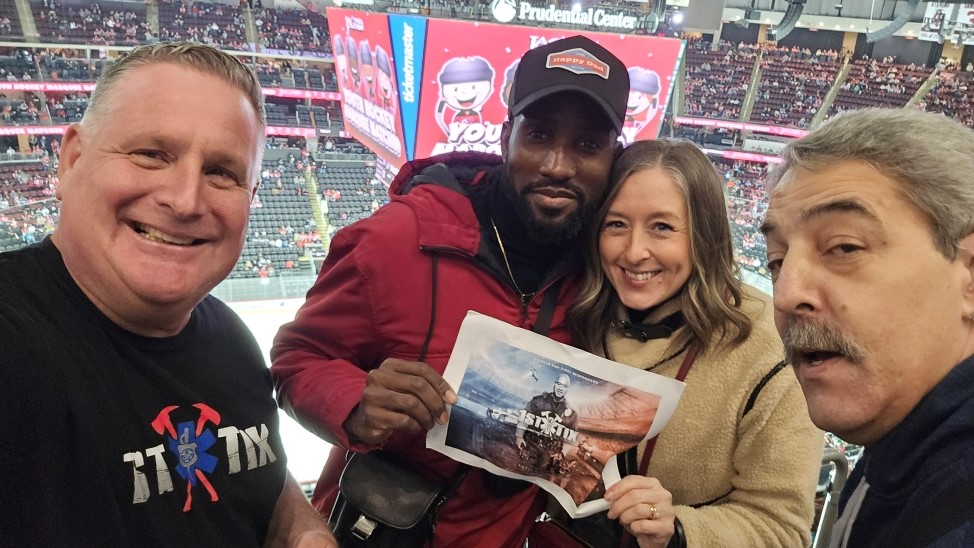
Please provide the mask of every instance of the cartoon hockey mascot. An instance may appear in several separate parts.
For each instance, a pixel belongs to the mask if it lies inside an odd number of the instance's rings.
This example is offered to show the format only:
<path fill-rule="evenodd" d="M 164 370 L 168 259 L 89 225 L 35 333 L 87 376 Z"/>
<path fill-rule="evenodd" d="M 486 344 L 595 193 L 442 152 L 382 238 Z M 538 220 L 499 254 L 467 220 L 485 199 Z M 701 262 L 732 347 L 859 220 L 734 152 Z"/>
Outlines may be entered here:
<path fill-rule="evenodd" d="M 630 90 L 624 125 L 622 131 L 625 144 L 629 144 L 636 140 L 642 131 L 655 117 L 659 109 L 659 101 L 661 89 L 661 82 L 657 73 L 651 70 L 639 67 L 633 67 L 628 70 L 630 81 Z"/>
<path fill-rule="evenodd" d="M 449 126 L 456 123 L 465 124 L 482 123 L 481 109 L 493 92 L 494 70 L 486 60 L 480 57 L 458 57 L 449 60 L 443 66 L 438 76 L 440 99 L 437 109 L 437 121 L 446 136 L 450 134 Z M 447 110 L 452 111 L 452 116 Z"/>
<path fill-rule="evenodd" d="M 517 59 L 509 66 L 505 72 L 503 86 L 501 92 L 501 100 L 505 107 L 509 107 L 509 99 L 510 93 L 517 67 L 521 59 Z"/>
<path fill-rule="evenodd" d="M 388 54 L 381 46 L 376 45 L 374 57 L 376 72 L 376 81 L 375 88 L 377 97 L 376 101 L 381 107 L 390 112 L 395 112 L 394 91 L 394 87 L 391 62 Z"/>
<path fill-rule="evenodd" d="M 348 59 L 345 52 L 345 39 L 340 35 L 333 36 L 333 51 L 335 63 L 335 70 L 341 87 L 348 87 Z"/>
<path fill-rule="evenodd" d="M 360 92 L 363 98 L 371 102 L 375 102 L 375 93 L 374 89 L 375 81 L 375 68 L 373 64 L 373 55 L 368 40 L 362 40 L 359 45 L 360 50 L 359 57 L 359 71 L 361 75 L 361 88 Z"/>
<path fill-rule="evenodd" d="M 348 36 L 346 50 L 349 76 L 351 81 L 348 87 L 356 93 L 359 93 L 361 78 L 359 64 L 359 52 L 357 42 L 350 36 Z"/>

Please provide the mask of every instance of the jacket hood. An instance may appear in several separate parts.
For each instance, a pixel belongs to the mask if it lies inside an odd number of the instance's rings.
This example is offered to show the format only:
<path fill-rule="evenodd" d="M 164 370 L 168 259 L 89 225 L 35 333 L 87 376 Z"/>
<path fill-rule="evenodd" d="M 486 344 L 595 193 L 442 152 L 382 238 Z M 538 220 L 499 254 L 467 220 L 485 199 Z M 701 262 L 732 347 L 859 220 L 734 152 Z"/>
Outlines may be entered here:
<path fill-rule="evenodd" d="M 415 215 L 419 226 L 419 244 L 423 247 L 451 248 L 471 256 L 476 255 L 480 247 L 481 233 L 480 224 L 469 196 L 468 189 L 475 186 L 488 184 L 487 171 L 503 163 L 501 156 L 474 152 L 444 154 L 411 162 L 403 166 L 390 187 L 390 200 L 408 205 Z"/>
<path fill-rule="evenodd" d="M 447 187 L 460 192 L 464 192 L 463 185 L 450 184 L 464 180 L 460 172 L 468 171 L 470 175 L 465 182 L 478 182 L 473 180 L 477 172 L 483 172 L 492 167 L 503 163 L 502 157 L 492 154 L 477 152 L 452 152 L 426 158 L 419 159 L 409 162 L 402 166 L 390 185 L 389 192 L 390 197 L 406 194 L 416 186 L 425 183 L 432 183 Z M 449 170 L 454 172 L 453 182 L 430 176 L 421 176 L 425 170 L 438 164 L 449 166 Z"/>

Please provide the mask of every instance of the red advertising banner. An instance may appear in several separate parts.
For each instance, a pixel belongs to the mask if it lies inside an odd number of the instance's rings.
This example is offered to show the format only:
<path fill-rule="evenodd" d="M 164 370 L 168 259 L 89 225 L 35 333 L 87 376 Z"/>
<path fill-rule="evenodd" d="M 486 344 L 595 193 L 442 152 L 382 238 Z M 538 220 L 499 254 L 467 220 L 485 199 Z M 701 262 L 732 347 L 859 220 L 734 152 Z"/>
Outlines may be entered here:
<path fill-rule="evenodd" d="M 384 14 L 333 8 L 328 8 L 327 15 L 335 60 L 335 68 L 342 97 L 342 106 L 346 131 L 386 161 L 395 166 L 401 166 L 406 159 L 403 143 L 403 134 L 392 49 L 389 34 L 388 18 Z"/>
<path fill-rule="evenodd" d="M 507 96 L 516 65 L 523 53 L 529 49 L 568 36 L 579 34 L 587 36 L 611 51 L 625 63 L 630 73 L 631 89 L 623 137 L 625 142 L 656 138 L 682 55 L 683 41 L 675 39 L 590 32 L 560 29 L 548 29 L 431 19 L 428 23 L 415 157 L 424 157 L 456 150 L 473 150 L 500 153 L 501 126 L 507 115 Z"/>

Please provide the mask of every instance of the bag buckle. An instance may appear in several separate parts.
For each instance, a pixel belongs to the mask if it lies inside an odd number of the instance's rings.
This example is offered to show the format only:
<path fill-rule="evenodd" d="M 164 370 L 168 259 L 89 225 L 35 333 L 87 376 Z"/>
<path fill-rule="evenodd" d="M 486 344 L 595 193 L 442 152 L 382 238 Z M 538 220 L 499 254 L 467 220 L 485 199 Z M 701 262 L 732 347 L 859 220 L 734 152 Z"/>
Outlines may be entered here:
<path fill-rule="evenodd" d="M 354 524 L 351 526 L 351 534 L 360 540 L 367 540 L 373 533 L 377 526 L 377 522 L 368 518 L 364 515 L 360 515 Z"/>

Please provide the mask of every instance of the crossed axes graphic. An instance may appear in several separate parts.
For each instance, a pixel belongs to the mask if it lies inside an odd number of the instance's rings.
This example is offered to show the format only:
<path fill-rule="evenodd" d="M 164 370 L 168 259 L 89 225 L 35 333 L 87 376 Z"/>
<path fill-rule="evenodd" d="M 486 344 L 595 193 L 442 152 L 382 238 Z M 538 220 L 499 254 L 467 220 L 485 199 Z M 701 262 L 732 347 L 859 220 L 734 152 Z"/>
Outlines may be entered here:
<path fill-rule="evenodd" d="M 160 435 L 165 431 L 174 439 L 179 439 L 176 430 L 170 418 L 171 412 L 180 406 L 169 406 L 162 409 L 157 416 L 151 423 L 152 428 Z M 196 432 L 197 437 L 202 433 L 207 422 L 219 425 L 221 418 L 220 414 L 210 407 L 202 403 L 197 403 L 192 405 L 200 411 L 200 416 L 197 421 Z M 196 467 L 195 475 L 211 496 L 211 501 L 218 501 L 219 497 L 212 485 L 201 470 Z M 192 482 L 187 480 L 187 498 L 183 509 L 184 513 L 190 511 L 192 500 Z"/>

